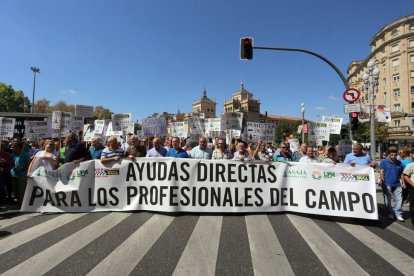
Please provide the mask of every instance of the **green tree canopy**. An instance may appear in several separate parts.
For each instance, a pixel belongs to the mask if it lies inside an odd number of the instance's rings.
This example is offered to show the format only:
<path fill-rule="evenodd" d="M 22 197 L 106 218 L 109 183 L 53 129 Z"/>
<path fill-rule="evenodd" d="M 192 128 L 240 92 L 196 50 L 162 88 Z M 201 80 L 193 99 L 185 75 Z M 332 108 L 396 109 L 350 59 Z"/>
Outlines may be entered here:
<path fill-rule="evenodd" d="M 7 85 L 4 83 L 0 83 L 0 111 L 5 112 L 27 112 L 31 109 L 31 104 L 28 98 L 24 95 L 23 91 L 19 90 L 14 90 L 11 85 Z"/>
<path fill-rule="evenodd" d="M 358 129 L 355 131 L 353 131 L 353 139 L 361 143 L 369 143 L 370 141 L 370 122 L 366 122 L 362 123 L 359 123 Z M 378 141 L 384 141 L 388 136 L 388 128 L 387 123 L 381 122 L 375 122 L 375 140 Z"/>

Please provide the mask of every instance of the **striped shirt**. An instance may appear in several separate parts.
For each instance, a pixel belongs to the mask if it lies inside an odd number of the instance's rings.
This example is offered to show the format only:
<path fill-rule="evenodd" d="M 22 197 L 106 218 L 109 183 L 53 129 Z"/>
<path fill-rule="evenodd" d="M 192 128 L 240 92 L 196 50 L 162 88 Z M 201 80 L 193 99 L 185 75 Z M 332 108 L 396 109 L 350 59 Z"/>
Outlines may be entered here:
<path fill-rule="evenodd" d="M 120 148 L 118 148 L 114 150 L 108 147 L 104 147 L 106 148 L 102 151 L 101 158 L 107 158 L 118 157 L 118 156 L 122 158 L 123 156 L 124 158 L 124 150 Z"/>

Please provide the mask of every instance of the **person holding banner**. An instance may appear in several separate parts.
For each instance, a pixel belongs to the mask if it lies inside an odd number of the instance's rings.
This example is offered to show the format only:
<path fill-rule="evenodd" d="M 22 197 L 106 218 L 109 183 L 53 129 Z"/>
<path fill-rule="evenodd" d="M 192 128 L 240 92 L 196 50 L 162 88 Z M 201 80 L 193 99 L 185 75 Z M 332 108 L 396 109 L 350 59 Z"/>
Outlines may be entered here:
<path fill-rule="evenodd" d="M 275 152 L 273 160 L 276 162 L 287 162 L 292 161 L 292 157 L 289 151 L 288 145 L 282 142 L 280 145 L 279 150 Z"/>
<path fill-rule="evenodd" d="M 180 144 L 181 144 L 179 137 L 173 137 L 172 140 L 172 145 L 173 147 L 167 151 L 166 157 L 183 158 L 189 158 L 188 154 L 187 154 L 186 150 L 182 149 Z"/>
<path fill-rule="evenodd" d="M 55 170 L 59 163 L 58 153 L 55 150 L 55 143 L 51 140 L 46 140 L 43 144 L 43 150 L 40 151 L 36 153 L 32 160 L 28 169 L 28 177 L 30 177 L 32 172 L 32 168 L 37 168 L 39 165 L 39 163 L 49 170 L 51 171 Z"/>
<path fill-rule="evenodd" d="M 405 186 L 408 191 L 409 207 L 409 212 L 413 226 L 414 226 L 414 163 L 411 163 L 407 165 L 403 171 L 403 178 Z"/>
<path fill-rule="evenodd" d="M 312 147 L 308 147 L 306 153 L 306 155 L 300 158 L 299 162 L 302 163 L 318 163 L 314 155 L 313 149 Z"/>
<path fill-rule="evenodd" d="M 227 149 L 227 147 L 226 143 L 224 139 L 218 139 L 217 144 L 216 142 L 216 147 L 213 152 L 212 155 L 212 159 L 215 160 L 229 160 L 233 158 L 233 154 Z"/>
<path fill-rule="evenodd" d="M 162 143 L 161 138 L 155 137 L 153 140 L 153 145 L 154 147 L 152 148 L 147 152 L 146 157 L 165 157 L 167 153 L 167 151 L 163 146 L 162 148 Z"/>
<path fill-rule="evenodd" d="M 191 150 L 191 158 L 196 159 L 211 159 L 212 157 L 212 152 L 211 148 L 207 147 L 207 139 L 204 137 L 200 137 L 199 140 L 199 145 L 195 147 Z"/>
<path fill-rule="evenodd" d="M 65 140 L 65 144 L 64 157 L 65 155 L 64 163 L 75 162 L 73 163 L 78 163 L 91 159 L 89 151 L 80 143 L 77 136 L 75 132 L 70 132 L 66 138 Z"/>
<path fill-rule="evenodd" d="M 7 150 L 8 148 L 7 142 L 2 141 L 0 147 L 0 204 L 2 207 L 6 200 L 6 188 L 7 190 L 7 194 L 9 195 L 9 199 L 11 199 L 11 191 L 8 191 L 11 189 L 10 180 L 11 182 L 10 175 L 10 171 L 13 166 L 13 160 Z"/>
<path fill-rule="evenodd" d="M 250 161 L 253 160 L 253 157 L 247 152 L 245 144 L 242 142 L 239 142 L 238 141 L 236 149 L 238 150 L 234 153 L 234 156 L 232 160 L 246 161 Z"/>
<path fill-rule="evenodd" d="M 89 147 L 89 151 L 91 155 L 92 159 L 101 159 L 102 151 L 103 151 L 105 147 L 102 144 L 102 139 L 98 137 L 93 137 L 91 141 L 92 145 Z"/>
<path fill-rule="evenodd" d="M 140 144 L 140 142 L 137 135 L 132 135 L 130 139 L 130 141 L 131 141 L 129 146 L 125 152 L 125 157 L 127 157 L 132 160 L 135 160 L 136 157 L 145 157 L 147 153 L 146 147 L 145 146 Z"/>
<path fill-rule="evenodd" d="M 121 161 L 125 154 L 122 148 L 119 147 L 118 141 L 116 136 L 111 136 L 113 137 L 110 137 L 107 143 L 107 147 L 102 151 L 101 160 L 102 164 L 114 161 Z"/>
<path fill-rule="evenodd" d="M 301 157 L 306 156 L 307 149 L 307 145 L 306 143 L 302 143 L 300 146 L 300 150 L 293 153 L 292 160 L 292 161 L 297 162 L 299 162 L 300 158 L 303 158 Z"/>
<path fill-rule="evenodd" d="M 375 169 L 377 167 L 377 163 L 373 162 L 371 158 L 371 156 L 366 153 L 363 152 L 363 148 L 361 144 L 358 143 L 353 146 L 353 152 L 350 153 L 346 155 L 344 162 L 344 164 L 350 164 L 351 166 L 355 166 L 356 164 L 361 165 L 368 165 L 373 168 Z"/>
<path fill-rule="evenodd" d="M 267 152 L 266 145 L 263 143 L 264 142 L 259 140 L 258 146 L 257 147 L 255 151 L 254 150 L 254 155 L 253 155 L 255 160 L 270 161 L 272 160 L 271 155 L 270 157 L 268 150 Z"/>

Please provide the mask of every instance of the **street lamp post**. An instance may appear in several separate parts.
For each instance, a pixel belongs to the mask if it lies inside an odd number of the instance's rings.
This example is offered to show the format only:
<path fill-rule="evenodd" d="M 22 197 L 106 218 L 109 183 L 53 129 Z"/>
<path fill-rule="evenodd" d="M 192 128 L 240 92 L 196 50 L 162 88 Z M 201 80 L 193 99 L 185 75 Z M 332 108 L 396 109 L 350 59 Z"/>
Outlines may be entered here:
<path fill-rule="evenodd" d="M 370 98 L 370 129 L 371 159 L 375 159 L 376 152 L 375 137 L 375 96 L 374 92 L 378 84 L 378 78 L 380 73 L 379 69 L 375 67 L 375 60 L 370 60 L 367 65 L 369 71 L 362 76 L 365 86 L 365 90 L 368 94 Z"/>
<path fill-rule="evenodd" d="M 32 70 L 34 74 L 33 85 L 32 102 L 31 114 L 32 113 L 34 113 L 35 109 L 35 89 L 36 77 L 36 73 L 40 73 L 40 69 L 36 67 L 32 66 L 30 69 Z"/>
<path fill-rule="evenodd" d="M 304 119 L 305 109 L 305 105 L 302 101 L 301 106 L 302 122 L 302 142 L 303 144 L 305 140 L 304 139 Z"/>

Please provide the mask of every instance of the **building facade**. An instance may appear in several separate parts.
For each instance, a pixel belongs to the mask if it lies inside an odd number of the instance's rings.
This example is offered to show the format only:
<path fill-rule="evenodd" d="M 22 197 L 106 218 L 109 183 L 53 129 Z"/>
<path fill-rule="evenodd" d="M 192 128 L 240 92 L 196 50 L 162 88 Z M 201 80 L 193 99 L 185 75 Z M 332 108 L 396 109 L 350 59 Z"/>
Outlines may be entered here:
<path fill-rule="evenodd" d="M 375 65 L 380 71 L 377 85 L 375 89 L 375 105 L 384 105 L 389 107 L 391 112 L 391 121 L 389 124 L 389 141 L 393 143 L 410 145 L 414 145 L 414 136 L 412 135 L 414 130 L 414 14 L 401 18 L 386 25 L 373 37 L 370 44 L 371 48 L 371 54 L 363 60 L 359 61 L 353 61 L 348 68 L 348 82 L 350 87 L 354 87 L 361 91 L 362 95 L 360 99 L 361 104 L 368 106 L 370 102 L 368 91 L 365 90 L 362 76 L 368 71 L 367 64 L 370 59 L 375 60 Z"/>
<path fill-rule="evenodd" d="M 193 112 L 196 113 L 204 113 L 205 118 L 216 118 L 216 102 L 208 98 L 207 95 L 206 89 L 204 89 L 203 94 L 203 95 L 200 100 L 197 100 L 193 102 Z"/>
<path fill-rule="evenodd" d="M 232 94 L 232 98 L 229 100 L 225 100 L 224 107 L 224 112 L 242 112 L 243 114 L 244 121 L 253 122 L 259 122 L 260 118 L 260 100 L 253 98 L 253 94 L 246 90 L 243 83 L 241 83 L 240 89 Z"/>

